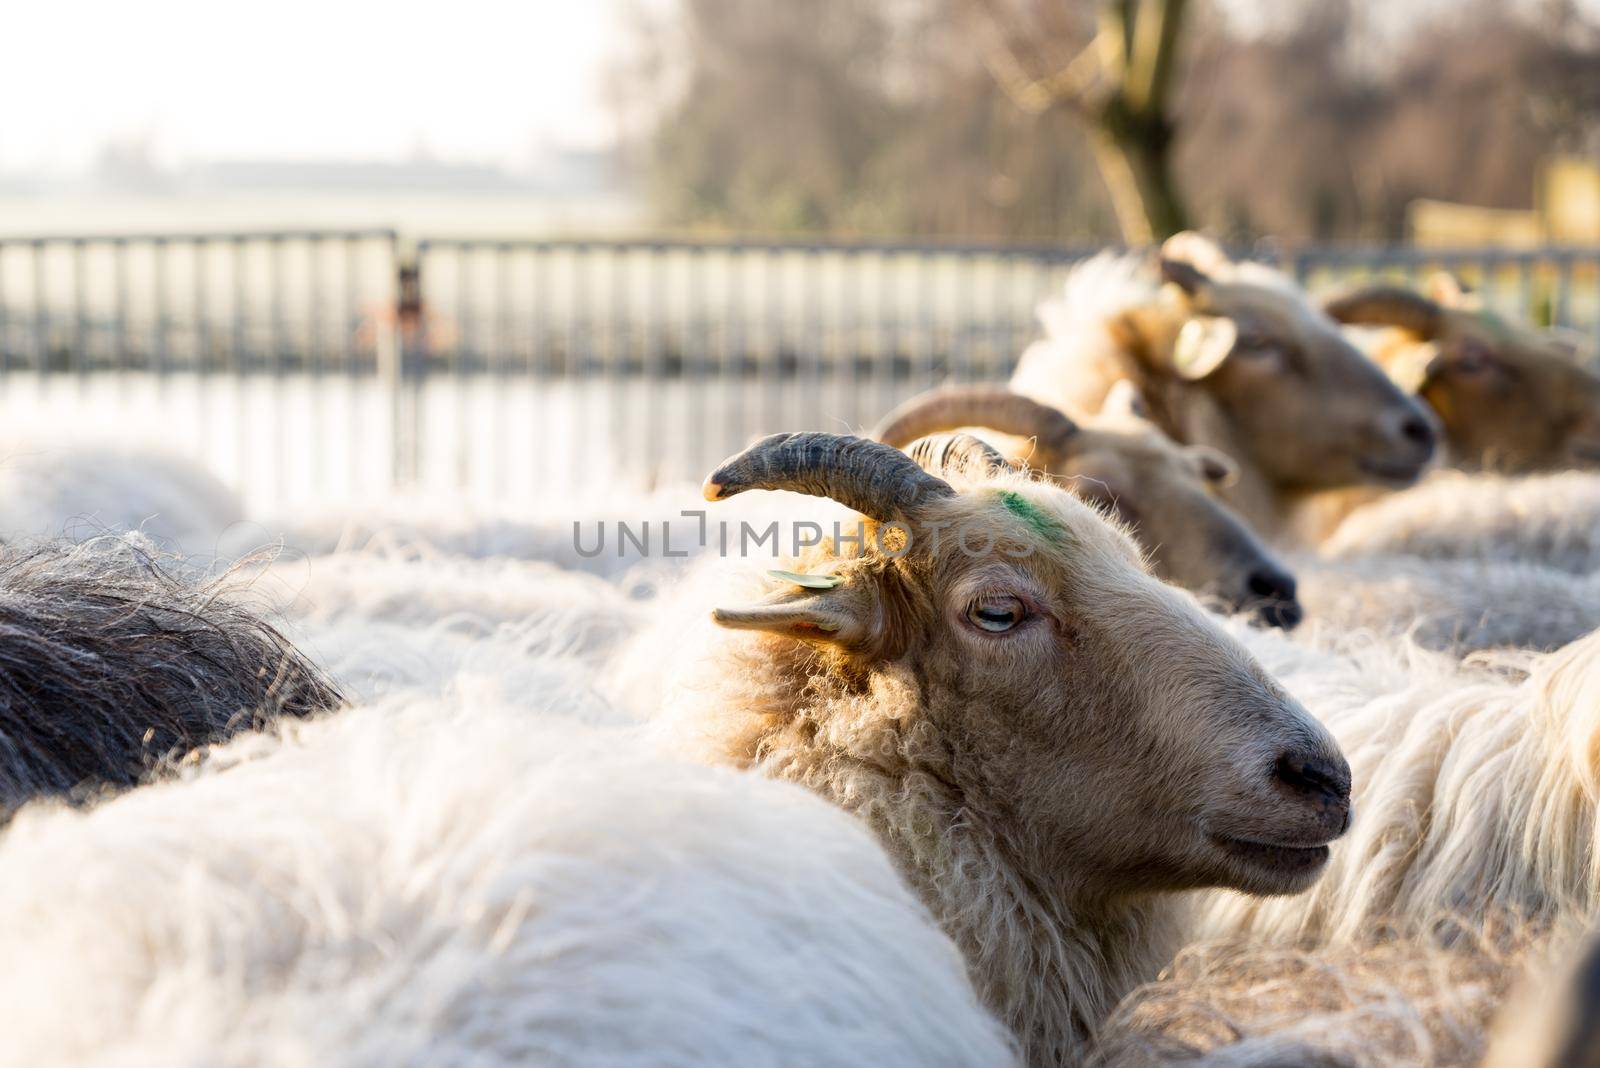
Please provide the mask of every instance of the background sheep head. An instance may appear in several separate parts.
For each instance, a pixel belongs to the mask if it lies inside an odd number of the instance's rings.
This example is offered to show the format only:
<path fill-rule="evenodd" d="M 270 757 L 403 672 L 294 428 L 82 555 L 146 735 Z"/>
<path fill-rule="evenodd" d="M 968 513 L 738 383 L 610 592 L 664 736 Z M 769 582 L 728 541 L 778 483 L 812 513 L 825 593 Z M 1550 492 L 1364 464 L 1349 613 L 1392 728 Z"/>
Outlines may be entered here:
<path fill-rule="evenodd" d="M 1194 234 L 1179 234 L 1163 245 L 1160 267 L 1165 285 L 1159 300 L 1126 310 L 1112 325 L 1120 340 L 1141 366 L 1141 388 L 1159 424 L 1180 441 L 1220 443 L 1284 490 L 1316 490 L 1362 484 L 1407 485 L 1418 477 L 1433 453 L 1433 435 L 1427 415 L 1339 332 L 1339 327 L 1268 269 L 1230 262 L 1215 246 Z"/>
<path fill-rule="evenodd" d="M 1222 885 L 1259 893 L 1295 892 L 1311 884 L 1348 821 L 1348 770 L 1331 737 L 1183 595 L 1146 574 L 1132 540 L 1061 489 L 1004 471 L 979 473 L 960 490 L 885 444 L 821 433 L 770 436 L 723 464 L 705 483 L 706 498 L 716 501 L 750 489 L 785 489 L 832 498 L 862 513 L 869 522 L 864 547 L 824 549 L 801 565 L 817 577 L 808 588 L 780 578 L 761 603 L 714 612 L 722 626 L 763 631 L 783 643 L 796 702 L 827 692 L 846 704 L 892 683 L 915 697 L 891 714 L 904 730 L 930 732 L 937 742 L 912 770 L 960 799 L 961 809 L 999 839 L 1057 892 L 1100 900 L 1123 893 Z M 839 724 L 811 723 L 804 729 L 837 733 Z"/>
<path fill-rule="evenodd" d="M 1342 323 L 1392 327 L 1376 346 L 1374 355 L 1397 383 L 1423 399 L 1438 418 L 1455 465 L 1517 474 L 1577 467 L 1600 467 L 1600 378 L 1576 364 L 1576 345 L 1566 338 L 1515 326 L 1484 310 L 1451 276 L 1440 275 L 1431 282 L 1429 296 L 1390 285 L 1366 286 L 1328 302 L 1327 312 Z"/>
<path fill-rule="evenodd" d="M 919 395 L 886 416 L 873 437 L 900 448 L 930 433 L 970 427 L 994 431 L 1007 439 L 1002 454 L 1056 479 L 1076 496 L 1123 523 L 1141 547 L 1150 566 L 1160 577 L 1217 600 L 1230 610 L 1252 612 L 1269 625 L 1294 627 L 1302 617 L 1293 576 L 1273 557 L 1243 521 L 1219 499 L 1218 492 L 1239 476 L 1235 463 L 1210 446 L 1178 446 L 1141 414 L 1131 390 L 1116 389 L 1094 424 L 1080 426 L 1058 410 L 997 386 L 956 386 Z"/>

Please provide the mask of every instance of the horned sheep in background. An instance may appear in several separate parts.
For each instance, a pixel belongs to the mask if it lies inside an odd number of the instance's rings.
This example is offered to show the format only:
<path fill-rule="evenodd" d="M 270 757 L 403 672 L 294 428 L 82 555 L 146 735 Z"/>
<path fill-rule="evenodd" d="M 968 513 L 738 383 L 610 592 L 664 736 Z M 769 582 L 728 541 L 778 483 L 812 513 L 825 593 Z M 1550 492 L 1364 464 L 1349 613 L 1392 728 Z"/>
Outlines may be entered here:
<path fill-rule="evenodd" d="M 730 607 L 723 583 L 713 621 L 732 630 L 685 663 L 658 727 L 705 761 L 750 768 L 806 786 L 864 819 L 965 956 L 980 997 L 1013 1029 L 1030 1064 L 1072 1063 L 1082 1056 L 1097 1024 L 1126 991 L 1153 976 L 1184 934 L 1178 890 L 1220 885 L 1258 894 L 1298 893 L 1314 881 L 1347 821 L 1348 770 L 1328 734 L 1181 593 L 1148 575 L 1131 540 L 1066 491 L 970 458 L 934 475 L 886 444 L 822 434 L 770 436 L 722 465 L 705 483 L 708 500 L 756 489 L 785 489 L 836 500 L 867 518 L 863 541 L 822 546 L 788 565 L 797 570 L 749 582 L 749 603 Z"/>
<path fill-rule="evenodd" d="M 1416 481 L 1433 454 L 1432 424 L 1421 406 L 1394 386 L 1291 281 L 1263 265 L 1233 262 L 1197 234 L 1179 234 L 1162 246 L 1159 280 L 1150 276 L 1143 257 L 1103 255 L 1073 269 L 1062 298 L 1040 309 L 1049 336 L 1026 350 L 1011 381 L 1013 389 L 1075 416 L 1099 412 L 1117 383 L 1132 382 L 1153 422 L 1175 442 L 1214 446 L 1240 463 L 1241 477 L 1223 496 L 1255 529 L 1272 539 L 1291 537 L 1296 509 L 1314 492 L 1355 485 L 1404 486 Z"/>
<path fill-rule="evenodd" d="M 1456 466 L 1514 474 L 1600 467 L 1600 378 L 1577 363 L 1575 342 L 1552 332 L 1538 332 L 1489 313 L 1448 274 L 1434 278 L 1428 295 L 1388 284 L 1364 286 L 1329 301 L 1324 308 L 1340 323 L 1387 328 L 1372 345 L 1373 356 L 1399 385 L 1425 401 L 1439 420 L 1450 461 Z"/>
<path fill-rule="evenodd" d="M 1237 476 L 1237 466 L 1224 455 L 1205 446 L 1178 446 L 1132 410 L 1103 414 L 1081 426 L 1061 412 L 1003 387 L 957 386 L 916 396 L 886 416 L 872 436 L 900 448 L 930 433 L 973 427 L 1002 435 L 1006 458 L 1045 473 L 1129 528 L 1157 575 L 1219 602 L 1226 611 L 1251 611 L 1267 624 L 1291 628 L 1301 620 L 1294 578 L 1236 515 L 1216 498 Z"/>

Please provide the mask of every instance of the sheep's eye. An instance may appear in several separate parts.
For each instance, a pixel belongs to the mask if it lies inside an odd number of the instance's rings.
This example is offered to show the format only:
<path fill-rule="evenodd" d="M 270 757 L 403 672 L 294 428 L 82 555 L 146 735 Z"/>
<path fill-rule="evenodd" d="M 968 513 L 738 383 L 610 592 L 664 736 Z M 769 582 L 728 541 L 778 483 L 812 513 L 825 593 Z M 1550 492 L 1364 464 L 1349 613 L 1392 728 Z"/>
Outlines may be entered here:
<path fill-rule="evenodd" d="M 1480 344 L 1469 342 L 1462 346 L 1449 363 L 1450 368 L 1455 371 L 1473 375 L 1482 374 L 1495 368 L 1496 361 L 1487 348 Z"/>
<path fill-rule="evenodd" d="M 999 633 L 1013 629 L 1026 618 L 1026 608 L 1018 598 L 1006 596 L 985 597 L 973 603 L 967 610 L 967 619 L 975 626 L 984 631 Z"/>

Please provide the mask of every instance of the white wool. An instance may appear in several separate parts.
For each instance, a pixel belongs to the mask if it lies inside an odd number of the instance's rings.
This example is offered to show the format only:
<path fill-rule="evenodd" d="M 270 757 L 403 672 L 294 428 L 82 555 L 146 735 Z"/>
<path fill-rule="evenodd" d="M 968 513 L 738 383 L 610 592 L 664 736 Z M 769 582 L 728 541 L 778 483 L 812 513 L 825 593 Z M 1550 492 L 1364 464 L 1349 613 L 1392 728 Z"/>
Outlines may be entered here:
<path fill-rule="evenodd" d="M 553 679 L 568 693 L 591 695 L 599 681 L 595 661 L 572 653 L 559 615 L 498 628 L 491 633 L 465 632 L 445 624 L 423 627 L 409 627 L 390 623 L 350 620 L 329 624 L 305 624 L 293 630 L 298 645 L 325 668 L 346 695 L 359 702 L 401 695 L 485 700 L 539 711 L 547 704 Z M 603 722 L 630 722 L 633 712 L 621 706 L 599 704 L 585 709 L 603 711 Z"/>
<path fill-rule="evenodd" d="M 0 539 L 66 536 L 75 540 L 108 532 L 140 531 L 164 547 L 207 559 L 217 554 L 219 540 L 243 516 L 239 499 L 210 474 L 188 460 L 154 453 L 129 453 L 112 450 L 12 444 L 0 458 Z"/>
<path fill-rule="evenodd" d="M 817 523 L 830 533 L 833 522 L 847 523 L 853 517 L 843 506 L 792 493 L 751 494 L 707 509 L 696 486 L 681 485 L 652 491 L 613 490 L 592 499 L 549 499 L 533 509 L 485 509 L 440 499 L 399 497 L 382 505 L 353 512 L 346 509 L 324 510 L 242 524 L 224 542 L 230 556 L 241 557 L 266 545 L 281 545 L 294 554 L 318 556 L 345 551 L 420 552 L 482 560 L 501 558 L 542 561 L 632 585 L 652 585 L 676 575 L 686 563 L 706 554 L 722 555 L 725 542 L 734 555 L 745 523 L 752 529 L 745 541 L 753 541 L 776 522 L 782 541 L 781 554 L 791 554 L 796 522 Z M 775 556 L 768 541 L 760 551 Z"/>
<path fill-rule="evenodd" d="M 191 780 L 143 788 L 88 812 L 25 810 L 0 842 L 0 1032 L 0 1064 L 262 1064 L 819 1065 L 854 1064 L 1003 1065 L 1011 1060 L 1006 1035 L 979 1006 L 955 949 L 904 886 L 865 827 L 804 790 L 750 775 L 666 761 L 620 731 L 589 732 L 566 721 L 558 696 L 543 718 L 515 709 L 421 700 L 383 702 L 287 730 L 283 742 L 253 736 L 218 752 Z"/>
<path fill-rule="evenodd" d="M 1578 472 L 1516 477 L 1441 471 L 1416 487 L 1382 497 L 1353 511 L 1322 545 L 1323 554 L 1338 558 L 1404 554 L 1437 559 L 1465 559 L 1535 563 L 1580 575 L 1600 571 L 1600 474 Z"/>
<path fill-rule="evenodd" d="M 1504 647 L 1548 651 L 1577 640 L 1600 626 L 1600 574 L 1576 575 L 1537 564 L 1476 558 L 1432 559 L 1395 555 L 1328 560 L 1304 554 L 1288 561 L 1298 580 L 1299 598 L 1306 611 L 1305 640 L 1315 643 L 1322 634 L 1360 632 L 1383 636 L 1406 636 L 1424 647 L 1460 653 Z"/>
<path fill-rule="evenodd" d="M 1143 254 L 1103 251 L 1073 267 L 1066 277 L 1060 296 L 1040 302 L 1037 315 L 1048 336 L 1053 339 L 1078 340 L 1085 332 L 1102 327 L 1107 318 L 1125 309 L 1155 300 L 1160 294 L 1160 281 L 1148 256 Z"/>
<path fill-rule="evenodd" d="M 1105 322 L 1123 311 L 1162 299 L 1162 284 L 1155 261 L 1148 254 L 1103 251 L 1073 267 L 1065 280 L 1059 296 L 1041 302 L 1036 313 L 1049 339 L 1079 345 L 1089 336 L 1103 334 Z M 1267 287 L 1288 297 L 1313 315 L 1321 316 L 1308 296 L 1292 278 L 1265 264 L 1241 260 L 1206 268 L 1218 280 Z"/>
<path fill-rule="evenodd" d="M 326 625 L 367 621 L 414 627 L 440 626 L 464 635 L 490 634 L 502 626 L 537 619 L 557 621 L 568 651 L 600 651 L 630 633 L 641 606 L 610 581 L 543 562 L 496 558 L 477 560 L 445 555 L 424 547 L 346 552 L 308 558 L 282 553 L 256 576 L 257 586 L 280 611 L 305 622 Z"/>
<path fill-rule="evenodd" d="M 1503 654 L 1495 661 L 1461 662 L 1392 641 L 1350 638 L 1344 651 L 1310 650 L 1274 633 L 1240 631 L 1240 637 L 1284 685 L 1333 731 L 1353 770 L 1355 815 L 1349 834 L 1333 846 L 1330 868 L 1309 893 L 1292 898 L 1254 900 L 1216 894 L 1206 931 L 1224 934 L 1245 932 L 1285 939 L 1360 942 L 1390 922 L 1417 931 L 1444 917 L 1472 929 L 1499 914 L 1546 920 L 1593 915 L 1600 904 L 1600 853 L 1595 812 L 1600 802 L 1600 632 L 1543 656 Z"/>

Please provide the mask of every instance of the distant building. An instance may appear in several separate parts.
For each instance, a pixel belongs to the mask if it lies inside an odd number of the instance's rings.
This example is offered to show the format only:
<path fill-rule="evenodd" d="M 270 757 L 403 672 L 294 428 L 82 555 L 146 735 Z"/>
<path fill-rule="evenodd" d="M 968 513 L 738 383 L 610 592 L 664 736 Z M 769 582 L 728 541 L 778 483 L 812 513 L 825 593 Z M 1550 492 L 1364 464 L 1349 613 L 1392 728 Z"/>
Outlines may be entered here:
<path fill-rule="evenodd" d="M 1407 227 L 1413 244 L 1426 247 L 1494 246 L 1524 248 L 1547 244 L 1600 244 L 1600 167 L 1588 160 L 1569 158 L 1552 160 L 1542 167 L 1535 186 L 1535 209 L 1527 211 L 1497 209 L 1425 199 L 1414 200 L 1407 208 Z"/>

